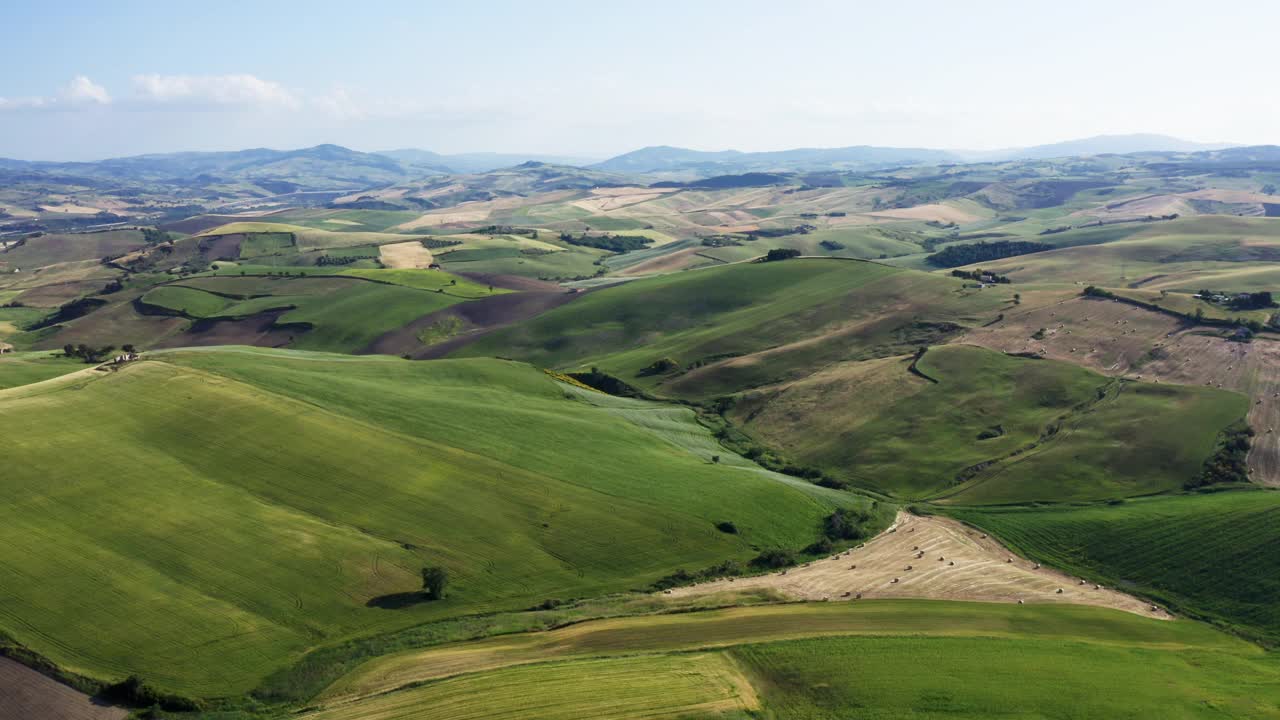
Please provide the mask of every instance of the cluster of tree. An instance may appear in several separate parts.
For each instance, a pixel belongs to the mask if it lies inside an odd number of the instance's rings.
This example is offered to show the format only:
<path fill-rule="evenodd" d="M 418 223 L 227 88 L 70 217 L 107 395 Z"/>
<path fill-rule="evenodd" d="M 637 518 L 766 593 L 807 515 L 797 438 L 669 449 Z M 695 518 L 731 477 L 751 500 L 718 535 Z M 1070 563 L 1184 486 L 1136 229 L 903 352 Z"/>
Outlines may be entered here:
<path fill-rule="evenodd" d="M 845 249 L 845 245 L 837 241 L 831 240 L 824 240 L 819 243 L 821 247 L 830 251 L 835 251 Z"/>
<path fill-rule="evenodd" d="M 739 246 L 743 243 L 737 239 L 730 236 L 722 235 L 714 235 L 702 239 L 701 244 L 706 247 L 710 247 L 715 248 L 731 246 Z"/>
<path fill-rule="evenodd" d="M 1270 291 L 1233 294 L 1215 292 L 1207 289 L 1202 289 L 1197 292 L 1200 299 L 1210 301 L 1215 298 L 1225 297 L 1229 308 L 1236 310 L 1249 310 L 1270 308 L 1276 306 Z"/>
<path fill-rule="evenodd" d="M 421 241 L 422 245 L 428 249 L 441 249 L 461 245 L 463 241 L 432 238 L 426 238 Z"/>
<path fill-rule="evenodd" d="M 508 225 L 491 225 L 476 231 L 482 234 L 495 235 L 516 235 L 525 236 L 534 239 L 539 238 L 538 229 L 520 228 Z"/>
<path fill-rule="evenodd" d="M 66 357 L 73 357 L 82 359 L 85 363 L 94 364 L 103 362 L 113 354 L 116 348 L 112 345 L 94 348 L 82 343 L 75 346 L 69 343 L 63 346 L 63 352 Z M 123 353 L 135 353 L 135 347 L 129 343 L 120 347 Z"/>
<path fill-rule="evenodd" d="M 559 240 L 574 245 L 601 249 L 616 253 L 623 253 L 643 249 L 654 242 L 651 238 L 640 236 L 610 235 L 596 236 L 590 236 L 585 233 L 579 236 L 574 236 L 569 233 L 560 233 Z"/>
<path fill-rule="evenodd" d="M 801 256 L 801 251 L 791 248 L 775 248 L 768 251 L 764 258 L 764 262 L 771 262 L 785 260 Z"/>
<path fill-rule="evenodd" d="M 340 256 L 322 255 L 316 259 L 316 266 L 344 266 L 374 256 L 357 256 L 353 255 L 345 256 Z"/>
<path fill-rule="evenodd" d="M 191 712 L 203 710 L 202 704 L 195 700 L 178 695 L 162 693 L 148 685 L 137 676 L 130 676 L 123 681 L 104 687 L 98 695 L 100 699 L 113 704 L 137 708 L 157 708 L 169 712 Z M 150 717 L 156 717 L 156 713 L 150 712 Z"/>
<path fill-rule="evenodd" d="M 818 229 L 816 226 L 809 224 L 802 224 L 790 228 L 768 229 L 760 229 L 753 231 L 749 234 L 747 239 L 753 241 L 761 237 L 770 238 L 782 237 L 799 234 L 807 234 Z"/>
<path fill-rule="evenodd" d="M 592 367 L 589 373 L 568 373 L 568 376 L 588 386 L 607 394 L 622 397 L 643 397 L 644 395 L 641 391 L 629 385 L 618 378 L 603 372 L 598 367 Z"/>
<path fill-rule="evenodd" d="M 172 238 L 167 232 L 151 227 L 143 227 L 141 230 L 145 242 L 149 245 L 156 245 L 171 242 Z"/>
<path fill-rule="evenodd" d="M 648 376 L 664 374 L 680 369 L 680 363 L 674 359 L 669 357 L 664 357 L 655 361 L 638 372 L 637 376 Z"/>
<path fill-rule="evenodd" d="M 1249 476 L 1247 457 L 1254 432 L 1247 424 L 1240 422 L 1230 427 L 1223 433 L 1216 451 L 1205 463 L 1200 474 L 1183 484 L 1186 489 L 1192 489 L 1209 485 L 1224 483 L 1239 483 L 1248 482 Z"/>
<path fill-rule="evenodd" d="M 953 245 L 926 257 L 926 262 L 937 267 L 955 267 L 1049 250 L 1051 246 L 1041 243 L 1026 241 L 1002 241 L 982 242 L 959 245 Z"/>
<path fill-rule="evenodd" d="M 954 270 L 950 273 L 953 277 L 983 282 L 1006 284 L 1011 283 L 1008 277 L 985 271 L 979 269 L 974 271 Z"/>
<path fill-rule="evenodd" d="M 59 307 L 57 311 L 43 319 L 27 327 L 28 330 L 36 330 L 73 320 L 88 314 L 107 304 L 107 301 L 99 298 L 84 297 L 67 303 Z"/>

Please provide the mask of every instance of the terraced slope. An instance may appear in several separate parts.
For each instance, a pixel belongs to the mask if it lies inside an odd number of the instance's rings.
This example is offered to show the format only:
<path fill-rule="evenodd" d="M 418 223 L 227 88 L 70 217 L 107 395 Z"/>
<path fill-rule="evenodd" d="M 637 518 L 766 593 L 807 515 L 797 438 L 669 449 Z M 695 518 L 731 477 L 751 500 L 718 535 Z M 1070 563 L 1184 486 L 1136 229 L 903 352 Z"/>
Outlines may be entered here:
<path fill-rule="evenodd" d="M 165 689 L 203 697 L 243 692 L 305 650 L 328 641 L 463 613 L 529 607 L 553 596 L 584 596 L 644 586 L 679 567 L 701 568 L 732 558 L 747 560 L 761 547 L 800 547 L 814 540 L 821 516 L 857 499 L 762 471 L 723 451 L 687 410 L 615 398 L 561 383 L 528 365 L 495 360 L 414 362 L 245 348 L 160 353 L 111 373 L 92 373 L 0 396 L 0 415 L 25 419 L 5 430 L 7 470 L 0 479 L 0 588 L 0 629 L 69 670 L 111 680 L 134 672 Z M 448 599 L 424 603 L 418 573 L 426 565 L 446 567 L 452 578 Z M 732 536 L 714 528 L 720 520 L 733 520 L 740 532 Z"/>

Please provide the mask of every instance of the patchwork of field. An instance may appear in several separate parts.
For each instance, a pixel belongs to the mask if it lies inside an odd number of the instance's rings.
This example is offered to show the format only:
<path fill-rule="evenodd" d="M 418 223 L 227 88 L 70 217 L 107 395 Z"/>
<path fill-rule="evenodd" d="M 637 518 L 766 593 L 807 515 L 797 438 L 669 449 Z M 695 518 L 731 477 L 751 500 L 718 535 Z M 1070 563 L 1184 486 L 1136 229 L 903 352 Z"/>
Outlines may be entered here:
<path fill-rule="evenodd" d="M 1161 622 L 1111 610 L 1069 605 L 1022 606 L 959 602 L 869 600 L 857 603 L 798 604 L 595 621 L 543 633 L 512 635 L 375 659 L 336 683 L 322 698 L 325 707 L 308 718 L 482 717 L 487 704 L 518 694 L 521 718 L 707 716 L 698 705 L 735 698 L 725 709 L 754 709 L 779 717 L 848 717 L 862 708 L 895 717 L 919 707 L 920 698 L 956 717 L 987 717 L 992 711 L 1049 714 L 1067 695 L 1074 709 L 1087 714 L 1122 706 L 1175 714 L 1195 713 L 1205 695 L 1245 716 L 1269 717 L 1277 666 L 1257 648 L 1187 621 Z M 605 679 L 606 692 L 585 694 L 598 676 Z M 1052 675 L 1052 683 L 1027 682 L 1027 673 Z M 1171 693 L 1166 684 L 1176 678 L 1180 690 Z M 683 682 L 670 677 L 672 670 L 684 674 Z M 510 682 L 522 692 L 506 693 Z"/>
<path fill-rule="evenodd" d="M 1107 607 L 1166 620 L 1169 614 L 1138 598 L 1042 567 L 1016 555 L 988 536 L 944 517 L 918 516 L 901 511 L 890 529 L 856 548 L 777 573 L 704 583 L 670 590 L 673 596 L 697 595 L 735 589 L 749 590 L 767 588 L 797 599 L 841 601 L 895 598 L 937 599 L 1016 603 L 1061 603 Z"/>
<path fill-rule="evenodd" d="M 1268 219 L 1255 218 L 1197 217 L 1150 224 L 1125 238 L 1107 242 L 1085 244 L 981 263 L 982 268 L 1008 276 L 1016 283 L 1062 282 L 1195 293 L 1202 288 L 1216 289 L 1221 288 L 1235 292 L 1270 290 L 1280 279 L 1280 225 Z M 1060 236 L 1048 236 L 1056 244 L 1070 242 L 1072 233 L 1064 233 Z"/>
<path fill-rule="evenodd" d="M 698 567 L 755 554 L 751 546 L 801 547 L 813 540 L 820 517 L 843 505 L 865 505 L 867 501 L 759 470 L 723 450 L 688 410 L 617 398 L 563 384 L 526 365 L 494 360 L 420 362 L 244 348 L 163 353 L 122 369 L 6 391 L 0 413 L 25 419 L 5 429 L 6 447 L 25 459 L 1 479 L 0 586 L 25 589 L 0 596 L 0 629 L 66 669 L 108 680 L 135 673 L 163 689 L 205 697 L 242 693 L 307 649 L 329 640 L 387 630 L 459 614 L 527 607 L 555 594 L 592 595 L 644 585 L 682 565 Z M 423 603 L 417 572 L 424 565 L 444 565 L 454 577 L 449 598 Z M 719 533 L 713 524 L 729 517 L 740 534 Z"/>
<path fill-rule="evenodd" d="M 1255 431 L 1248 463 L 1254 481 L 1269 485 L 1280 485 L 1280 437 L 1272 430 L 1280 425 L 1280 348 L 1266 336 L 1249 343 L 1233 342 L 1217 333 L 1188 325 L 1171 316 L 1113 301 L 1085 298 L 1072 293 L 1057 301 L 1023 306 L 1008 313 L 1002 322 L 969 331 L 962 341 L 1006 352 L 1029 353 L 1082 365 L 1108 375 L 1135 378 L 1149 382 L 1220 388 L 1242 393 L 1249 399 L 1248 422 Z"/>
<path fill-rule="evenodd" d="M 509 329 L 499 330 L 459 350 L 456 354 L 516 357 L 549 367 L 597 366 L 640 387 L 663 394 L 689 398 L 712 397 L 805 374 L 841 359 L 899 354 L 951 335 L 964 323 L 977 324 L 994 315 L 1009 299 L 1002 291 L 984 292 L 963 289 L 959 281 L 874 263 L 845 260 L 802 259 L 778 263 L 737 264 L 641 280 L 587 293 L 583 298 Z M 665 357 L 675 365 L 658 373 L 645 369 Z"/>

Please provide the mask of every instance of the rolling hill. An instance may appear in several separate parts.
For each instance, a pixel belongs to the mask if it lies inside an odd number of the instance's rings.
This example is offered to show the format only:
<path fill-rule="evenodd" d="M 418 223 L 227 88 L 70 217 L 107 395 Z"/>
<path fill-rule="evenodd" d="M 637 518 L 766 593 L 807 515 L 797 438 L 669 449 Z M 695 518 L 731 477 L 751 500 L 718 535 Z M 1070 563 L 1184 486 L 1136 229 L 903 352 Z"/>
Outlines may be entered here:
<path fill-rule="evenodd" d="M 0 630 L 71 672 L 111 681 L 135 673 L 164 690 L 205 697 L 243 693 L 311 647 L 460 614 L 526 608 L 552 597 L 593 595 L 645 586 L 676 569 L 749 559 L 767 547 L 799 548 L 814 540 L 822 517 L 841 505 L 868 506 L 865 500 L 768 473 L 720 448 L 686 409 L 617 398 L 561 382 L 530 366 L 495 359 L 429 362 L 226 347 L 156 354 L 113 371 L 87 371 L 50 384 L 0 391 L 0 410 L 25 422 L 5 429 L 6 448 L 24 459 L 3 475 L 0 568 L 4 586 L 26 589 L 0 598 Z M 418 572 L 426 565 L 446 567 L 452 578 L 448 599 L 423 603 Z M 736 534 L 716 530 L 715 522 L 733 521 Z"/>

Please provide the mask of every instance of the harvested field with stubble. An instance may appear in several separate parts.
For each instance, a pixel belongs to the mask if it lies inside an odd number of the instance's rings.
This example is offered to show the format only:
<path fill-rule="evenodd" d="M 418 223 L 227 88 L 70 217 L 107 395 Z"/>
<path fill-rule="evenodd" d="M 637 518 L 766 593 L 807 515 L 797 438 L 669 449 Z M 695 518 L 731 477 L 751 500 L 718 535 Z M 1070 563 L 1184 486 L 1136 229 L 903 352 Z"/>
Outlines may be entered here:
<path fill-rule="evenodd" d="M 379 249 L 381 262 L 385 267 L 395 269 L 407 268 L 412 269 L 426 269 L 433 263 L 433 257 L 431 251 L 424 246 L 421 241 L 416 240 L 402 243 L 394 243 L 380 246 Z"/>
<path fill-rule="evenodd" d="M 900 513 L 892 527 L 860 547 L 795 568 L 767 575 L 716 581 L 670 590 L 673 597 L 737 590 L 768 588 L 801 600 L 845 600 L 901 598 L 961 600 L 1016 603 L 1064 603 L 1107 607 L 1159 619 L 1171 619 L 1169 613 L 1137 598 L 1075 578 L 1018 557 L 993 538 L 951 519 Z"/>

